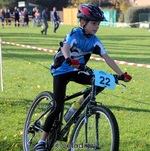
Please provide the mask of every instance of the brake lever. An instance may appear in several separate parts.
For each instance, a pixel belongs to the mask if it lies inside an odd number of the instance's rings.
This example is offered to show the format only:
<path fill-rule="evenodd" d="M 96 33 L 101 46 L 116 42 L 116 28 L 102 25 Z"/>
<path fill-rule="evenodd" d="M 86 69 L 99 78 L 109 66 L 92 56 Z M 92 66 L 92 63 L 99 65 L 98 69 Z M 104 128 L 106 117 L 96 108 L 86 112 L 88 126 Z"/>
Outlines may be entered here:
<path fill-rule="evenodd" d="M 79 71 L 78 74 L 81 74 L 82 73 L 86 75 L 90 75 L 89 72 L 81 71 Z"/>
<path fill-rule="evenodd" d="M 126 88 L 128 88 L 126 85 L 120 82 L 119 82 L 116 84 L 124 86 Z"/>

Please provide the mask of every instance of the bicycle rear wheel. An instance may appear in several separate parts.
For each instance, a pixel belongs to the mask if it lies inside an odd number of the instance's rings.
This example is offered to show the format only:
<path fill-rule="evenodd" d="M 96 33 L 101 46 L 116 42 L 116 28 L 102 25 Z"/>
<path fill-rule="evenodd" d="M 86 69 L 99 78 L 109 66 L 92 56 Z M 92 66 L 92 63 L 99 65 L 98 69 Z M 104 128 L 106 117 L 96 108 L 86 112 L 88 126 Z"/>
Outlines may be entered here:
<path fill-rule="evenodd" d="M 55 105 L 55 103 L 53 99 L 53 94 L 51 92 L 45 91 L 41 93 L 35 98 L 35 99 L 31 105 L 27 115 L 24 127 L 23 140 L 23 150 L 26 151 L 33 151 L 33 149 L 36 144 L 40 138 L 41 134 L 43 130 L 43 125 L 45 122 L 48 113 L 49 114 L 54 109 Z"/>
<path fill-rule="evenodd" d="M 119 149 L 119 130 L 117 122 L 115 117 L 113 113 L 107 108 L 103 106 L 99 106 L 91 108 L 88 114 L 88 118 L 86 120 L 84 115 L 81 117 L 80 118 L 76 124 L 71 136 L 69 147 L 70 147 L 69 151 L 88 151 L 92 150 L 107 151 L 118 151 Z"/>

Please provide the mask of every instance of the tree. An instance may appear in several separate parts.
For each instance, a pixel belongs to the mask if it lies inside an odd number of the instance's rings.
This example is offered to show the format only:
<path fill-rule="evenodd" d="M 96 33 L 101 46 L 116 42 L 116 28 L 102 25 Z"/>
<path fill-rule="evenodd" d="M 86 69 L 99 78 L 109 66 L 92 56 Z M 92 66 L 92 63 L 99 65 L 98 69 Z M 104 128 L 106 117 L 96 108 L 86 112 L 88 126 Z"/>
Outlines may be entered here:
<path fill-rule="evenodd" d="M 52 10 L 53 7 L 56 7 L 58 11 L 59 10 L 62 10 L 64 8 L 62 7 L 67 7 L 68 3 L 69 0 L 25 0 L 28 2 L 43 6 L 44 7 L 46 7 L 50 10 Z"/>
<path fill-rule="evenodd" d="M 12 13 L 14 9 L 14 7 L 18 5 L 18 1 L 16 0 L 0 0 L 0 8 L 6 9 L 4 8 L 9 8 Z"/>
<path fill-rule="evenodd" d="M 93 4 L 99 6 L 107 5 L 106 6 L 108 5 L 106 4 L 110 4 L 109 0 L 69 0 L 69 2 L 73 5 L 71 6 L 77 7 L 81 4 L 85 3 L 89 4 Z"/>
<path fill-rule="evenodd" d="M 68 1 L 70 0 L 0 0 L 0 8 L 10 8 L 11 11 L 15 6 L 18 6 L 18 1 L 26 1 L 26 2 L 35 4 L 40 5 L 44 7 L 46 7 L 50 10 L 53 10 L 51 9 L 55 6 L 58 10 L 62 10 L 64 8 L 62 7 L 67 7 L 68 5 Z"/>
<path fill-rule="evenodd" d="M 124 14 L 125 14 L 130 5 L 128 1 L 123 1 L 120 5 L 120 11 Z"/>
<path fill-rule="evenodd" d="M 74 6 L 72 7 L 77 7 L 81 4 L 86 3 L 88 3 L 88 0 L 70 0 L 70 5 Z"/>
<path fill-rule="evenodd" d="M 118 16 L 118 20 L 119 22 L 123 22 L 124 20 L 124 16 L 127 10 L 130 6 L 129 2 L 126 0 L 125 0 L 121 2 L 116 2 L 115 9 L 117 10 Z"/>

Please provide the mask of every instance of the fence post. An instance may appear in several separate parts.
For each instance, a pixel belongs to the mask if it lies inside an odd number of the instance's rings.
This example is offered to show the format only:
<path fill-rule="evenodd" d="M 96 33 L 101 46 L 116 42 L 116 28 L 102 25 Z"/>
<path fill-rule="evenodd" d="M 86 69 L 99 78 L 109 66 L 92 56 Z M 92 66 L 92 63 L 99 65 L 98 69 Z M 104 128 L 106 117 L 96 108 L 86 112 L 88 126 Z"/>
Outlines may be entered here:
<path fill-rule="evenodd" d="M 3 75 L 2 62 L 2 46 L 1 48 L 2 41 L 0 37 L 0 67 L 1 81 L 1 90 L 3 91 L 4 90 L 3 81 Z"/>

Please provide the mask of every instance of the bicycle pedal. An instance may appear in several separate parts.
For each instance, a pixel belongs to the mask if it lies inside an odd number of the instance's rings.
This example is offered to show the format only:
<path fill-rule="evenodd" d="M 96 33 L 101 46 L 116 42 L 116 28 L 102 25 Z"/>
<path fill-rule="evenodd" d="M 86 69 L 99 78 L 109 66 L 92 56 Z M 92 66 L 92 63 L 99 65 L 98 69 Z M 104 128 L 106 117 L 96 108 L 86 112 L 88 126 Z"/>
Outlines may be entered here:
<path fill-rule="evenodd" d="M 67 137 L 62 137 L 64 138 L 58 138 L 59 141 L 62 141 L 67 142 Z"/>
<path fill-rule="evenodd" d="M 67 137 L 63 137 L 63 141 L 66 142 L 67 142 Z"/>

